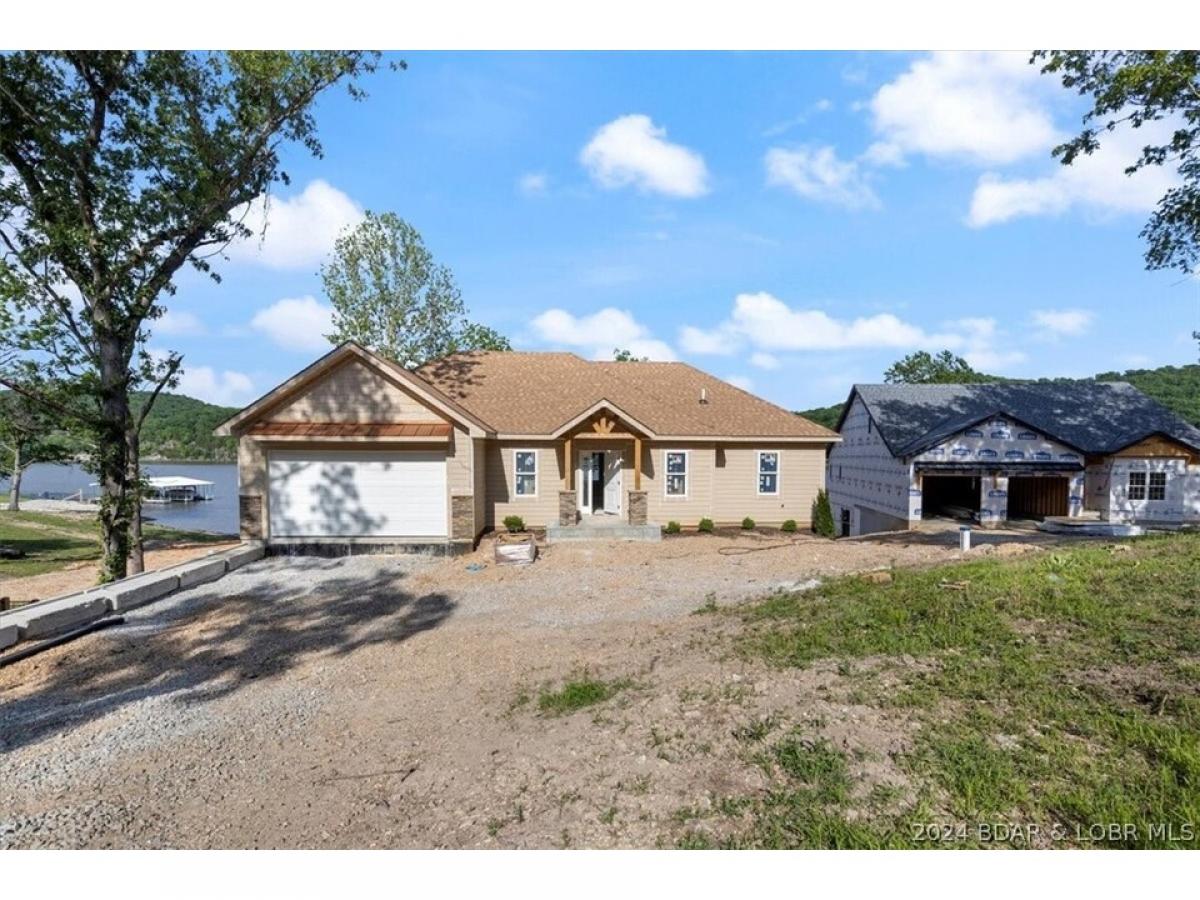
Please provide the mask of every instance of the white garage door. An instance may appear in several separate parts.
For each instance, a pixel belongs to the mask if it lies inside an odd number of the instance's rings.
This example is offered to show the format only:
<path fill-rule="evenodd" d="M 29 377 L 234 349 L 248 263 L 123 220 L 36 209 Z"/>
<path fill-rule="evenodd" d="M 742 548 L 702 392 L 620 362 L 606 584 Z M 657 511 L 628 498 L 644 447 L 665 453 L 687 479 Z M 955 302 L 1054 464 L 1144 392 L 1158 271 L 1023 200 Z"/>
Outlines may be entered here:
<path fill-rule="evenodd" d="M 441 451 L 351 452 L 295 451 L 270 451 L 268 464 L 269 486 L 269 529 L 272 537 L 447 537 L 446 454 Z"/>

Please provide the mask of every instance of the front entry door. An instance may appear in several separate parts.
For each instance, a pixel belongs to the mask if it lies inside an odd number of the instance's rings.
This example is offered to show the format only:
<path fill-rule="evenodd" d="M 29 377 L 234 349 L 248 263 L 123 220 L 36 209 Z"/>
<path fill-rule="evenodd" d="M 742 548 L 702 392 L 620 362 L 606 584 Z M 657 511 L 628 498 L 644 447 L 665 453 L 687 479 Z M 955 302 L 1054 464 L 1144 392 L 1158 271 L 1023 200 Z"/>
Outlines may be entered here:
<path fill-rule="evenodd" d="M 584 451 L 580 453 L 577 474 L 578 507 L 581 513 L 619 515 L 621 511 L 622 487 L 622 454 L 618 451 Z"/>

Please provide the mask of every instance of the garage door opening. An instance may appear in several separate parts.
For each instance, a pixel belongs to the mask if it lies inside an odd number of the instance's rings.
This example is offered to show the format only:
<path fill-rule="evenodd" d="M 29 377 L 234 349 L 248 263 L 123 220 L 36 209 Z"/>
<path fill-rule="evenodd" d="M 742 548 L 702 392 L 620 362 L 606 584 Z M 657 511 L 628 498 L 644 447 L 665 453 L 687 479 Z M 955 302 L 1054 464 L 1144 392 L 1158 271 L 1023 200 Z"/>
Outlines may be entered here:
<path fill-rule="evenodd" d="M 273 450 L 269 452 L 268 470 L 269 486 L 268 527 L 271 538 L 446 538 L 448 522 L 445 451 L 293 451 Z"/>
<path fill-rule="evenodd" d="M 922 517 L 927 518 L 943 516 L 958 519 L 973 519 L 980 509 L 980 480 L 978 476 L 942 475 L 925 474 L 922 478 Z"/>
<path fill-rule="evenodd" d="M 1068 479 L 1060 476 L 1014 476 L 1009 478 L 1008 489 L 1008 519 L 1043 519 L 1048 516 L 1068 516 Z"/>

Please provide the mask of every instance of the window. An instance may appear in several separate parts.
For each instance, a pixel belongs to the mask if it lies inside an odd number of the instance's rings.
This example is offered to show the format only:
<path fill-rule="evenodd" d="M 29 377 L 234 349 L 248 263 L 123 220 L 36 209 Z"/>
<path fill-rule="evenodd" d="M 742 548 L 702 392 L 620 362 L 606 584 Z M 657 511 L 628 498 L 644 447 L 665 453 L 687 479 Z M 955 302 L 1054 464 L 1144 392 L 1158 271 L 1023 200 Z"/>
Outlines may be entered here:
<path fill-rule="evenodd" d="M 1146 499 L 1146 473 L 1142 472 L 1130 472 L 1128 479 L 1128 500 L 1142 500 Z"/>
<path fill-rule="evenodd" d="M 665 483 L 665 494 L 669 497 L 673 496 L 686 497 L 688 488 L 688 455 L 686 451 L 666 451 L 664 455 L 666 476 Z"/>
<path fill-rule="evenodd" d="M 1153 501 L 1158 500 L 1165 500 L 1166 472 L 1153 472 L 1149 473 L 1148 492 L 1148 499 Z"/>
<path fill-rule="evenodd" d="M 758 494 L 763 495 L 775 495 L 779 493 L 779 455 L 777 451 L 759 451 L 757 455 L 758 461 Z"/>
<path fill-rule="evenodd" d="M 537 497 L 537 450 L 515 450 L 514 455 L 514 462 L 516 494 L 519 497 Z"/>

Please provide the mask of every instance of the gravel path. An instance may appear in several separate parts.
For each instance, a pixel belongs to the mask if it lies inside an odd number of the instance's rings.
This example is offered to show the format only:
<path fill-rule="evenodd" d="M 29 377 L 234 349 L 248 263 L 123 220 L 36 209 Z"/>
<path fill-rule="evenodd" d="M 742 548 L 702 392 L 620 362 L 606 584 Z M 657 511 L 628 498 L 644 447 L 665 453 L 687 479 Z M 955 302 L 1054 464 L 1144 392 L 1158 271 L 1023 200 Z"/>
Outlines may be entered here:
<path fill-rule="evenodd" d="M 888 565 L 917 565 L 954 558 L 949 532 L 868 542 L 801 539 L 780 547 L 776 537 L 680 537 L 655 545 L 557 545 L 528 568 L 496 568 L 485 545 L 472 557 L 436 560 L 415 556 L 269 559 L 127 615 L 125 623 L 0 670 L 0 847 L 555 846 L 651 846 L 671 829 L 675 810 L 715 791 L 753 788 L 755 772 L 730 765 L 719 744 L 738 719 L 766 710 L 819 718 L 854 739 L 891 747 L 904 739 L 896 723 L 879 722 L 798 680 L 816 675 L 765 671 L 718 652 L 729 618 L 688 615 L 711 598 L 722 605 L 830 573 Z M 607 712 L 546 719 L 521 699 L 582 670 L 635 684 Z M 996 534 L 997 552 L 1023 552 L 1046 540 L 1019 534 Z M 668 753 L 658 745 L 662 734 L 681 735 Z"/>

